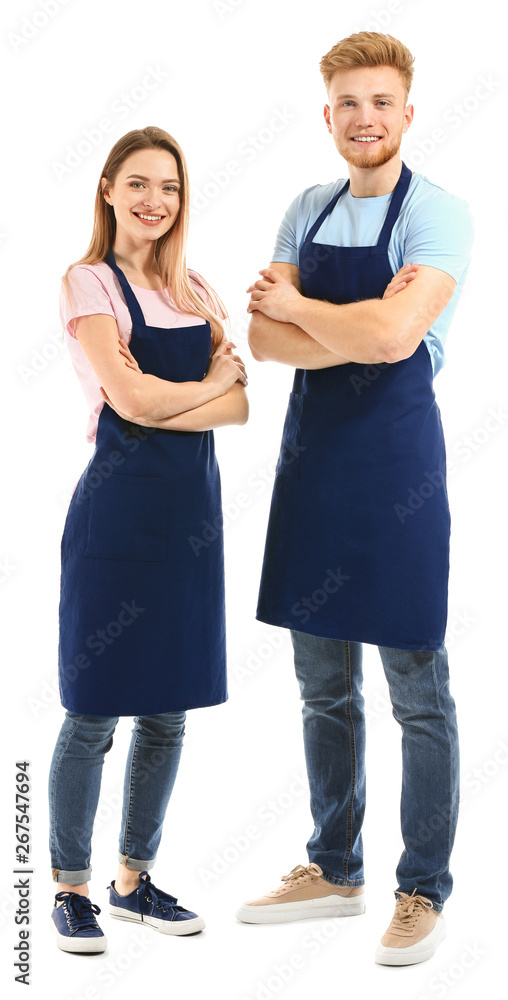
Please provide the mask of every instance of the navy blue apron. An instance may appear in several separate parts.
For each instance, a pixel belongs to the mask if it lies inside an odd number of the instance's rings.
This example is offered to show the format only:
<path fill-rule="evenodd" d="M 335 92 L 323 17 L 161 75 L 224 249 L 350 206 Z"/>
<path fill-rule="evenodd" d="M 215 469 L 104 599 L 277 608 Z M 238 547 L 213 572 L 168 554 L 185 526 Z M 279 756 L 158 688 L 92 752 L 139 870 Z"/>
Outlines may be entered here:
<path fill-rule="evenodd" d="M 217 704 L 227 701 L 224 573 L 221 486 L 212 431 L 190 432 L 144 427 L 122 418 L 105 402 L 99 416 L 95 450 L 74 491 L 67 514 L 61 545 L 61 584 L 59 614 L 59 677 L 61 701 L 66 709 L 81 714 L 105 716 L 151 715 Z M 168 329 L 148 326 L 133 291 L 110 250 L 105 260 L 116 274 L 132 318 L 132 335 L 128 346 L 143 372 L 174 382 L 201 381 L 206 372 L 211 348 L 210 323 Z"/>
<path fill-rule="evenodd" d="M 353 362 L 320 370 L 296 370 L 286 416 L 271 503 L 256 617 L 260 621 L 320 636 L 406 649 L 437 650 L 443 645 L 447 616 L 450 520 L 446 483 L 446 455 L 440 414 L 433 390 L 433 370 L 428 348 L 422 340 L 412 356 L 395 363 L 366 364 Z M 303 295 L 339 304 L 382 297 L 393 275 L 388 256 L 389 239 L 411 180 L 411 172 L 404 163 L 376 245 L 369 247 L 327 246 L 312 241 L 330 212 L 340 210 L 340 198 L 349 187 L 349 180 L 331 200 L 308 233 L 301 249 L 299 266 Z"/>

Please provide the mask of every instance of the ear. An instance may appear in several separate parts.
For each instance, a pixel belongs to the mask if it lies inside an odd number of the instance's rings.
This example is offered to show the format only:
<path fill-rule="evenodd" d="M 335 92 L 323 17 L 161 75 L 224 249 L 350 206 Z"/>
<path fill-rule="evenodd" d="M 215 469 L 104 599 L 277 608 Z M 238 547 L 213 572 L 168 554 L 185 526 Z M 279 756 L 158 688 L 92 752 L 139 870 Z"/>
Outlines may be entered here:
<path fill-rule="evenodd" d="M 414 109 L 413 105 L 407 105 L 405 109 L 404 115 L 404 119 L 403 132 L 407 132 L 413 120 L 414 113 Z"/>

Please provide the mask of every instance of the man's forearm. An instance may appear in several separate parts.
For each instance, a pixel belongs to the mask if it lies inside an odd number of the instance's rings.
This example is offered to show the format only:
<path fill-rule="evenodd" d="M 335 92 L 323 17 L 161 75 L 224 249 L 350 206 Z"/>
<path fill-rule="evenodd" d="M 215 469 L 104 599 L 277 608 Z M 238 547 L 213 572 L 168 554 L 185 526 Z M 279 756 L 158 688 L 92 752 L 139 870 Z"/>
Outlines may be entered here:
<path fill-rule="evenodd" d="M 386 308 L 390 306 L 389 300 L 371 299 L 340 305 L 308 298 L 301 295 L 294 307 L 294 313 L 303 330 L 325 349 L 340 351 L 350 361 L 368 364 L 384 362 L 392 359 L 388 356 L 389 335 L 385 317 L 389 319 Z"/>
<path fill-rule="evenodd" d="M 259 311 L 252 312 L 249 330 L 249 345 L 255 359 L 261 361 L 269 360 L 303 369 L 320 369 L 348 363 L 348 359 L 340 356 L 321 344 L 308 333 L 293 323 L 285 323 L 270 319 Z"/>
<path fill-rule="evenodd" d="M 319 343 L 331 350 L 339 351 L 352 361 L 363 363 L 395 362 L 411 356 L 424 336 L 451 299 L 456 284 L 455 279 L 446 273 L 431 267 L 421 267 L 415 280 L 396 294 L 382 299 L 374 298 L 340 305 L 309 299 L 300 295 L 291 303 L 291 320 L 297 323 Z"/>
<path fill-rule="evenodd" d="M 456 287 L 456 279 L 444 270 L 428 265 L 406 265 L 392 279 L 381 298 L 372 298 L 341 304 L 337 304 L 303 296 L 294 283 L 283 276 L 274 268 L 261 269 L 262 278 L 249 288 L 252 297 L 247 310 L 254 315 L 259 312 L 265 317 L 277 322 L 265 335 L 275 340 L 279 326 L 290 340 L 300 338 L 302 331 L 339 358 L 339 363 L 352 362 L 364 364 L 392 363 L 410 357 L 416 350 L 424 337 L 450 300 Z M 273 358 L 273 348 L 269 342 L 264 358 Z M 314 367 L 330 366 L 330 359 L 323 362 L 314 363 Z M 293 360 L 279 354 L 276 359 L 294 364 Z M 251 345 L 255 353 L 257 337 L 252 336 Z M 309 358 L 314 357 L 309 346 Z M 413 273 L 416 266 L 419 273 Z"/>
<path fill-rule="evenodd" d="M 249 406 L 245 386 L 237 381 L 226 393 L 191 409 L 171 416 L 159 419 L 145 419 L 142 425 L 156 427 L 162 429 L 194 432 L 210 430 L 220 426 L 246 423 L 249 412 Z"/>

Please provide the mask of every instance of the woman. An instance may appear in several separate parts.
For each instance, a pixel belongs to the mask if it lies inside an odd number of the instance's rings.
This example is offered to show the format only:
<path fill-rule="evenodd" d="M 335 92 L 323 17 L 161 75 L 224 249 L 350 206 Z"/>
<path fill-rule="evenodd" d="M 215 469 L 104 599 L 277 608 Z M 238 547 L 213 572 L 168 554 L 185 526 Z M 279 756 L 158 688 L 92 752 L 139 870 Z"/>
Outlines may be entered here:
<path fill-rule="evenodd" d="M 60 607 L 59 672 L 61 702 L 67 710 L 52 759 L 49 779 L 50 847 L 53 878 L 59 885 L 51 918 L 59 947 L 66 951 L 104 952 L 107 941 L 95 917 L 101 910 L 89 900 L 91 836 L 99 795 L 103 763 L 119 716 L 136 716 L 126 768 L 117 875 L 110 885 L 110 913 L 119 919 L 148 923 L 167 934 L 188 934 L 202 930 L 205 921 L 150 882 L 165 813 L 179 765 L 186 709 L 223 703 L 227 698 L 225 638 L 223 533 L 210 544 L 202 539 L 206 523 L 221 524 L 220 476 L 214 449 L 213 427 L 247 422 L 246 369 L 224 332 L 225 307 L 195 271 L 187 271 L 185 253 L 189 213 L 188 176 L 183 151 L 169 134 L 153 126 L 127 133 L 111 149 L 98 184 L 92 240 L 85 256 L 63 276 L 61 314 L 74 366 L 91 407 L 87 438 L 95 443 L 95 451 L 74 490 L 63 531 Z"/>

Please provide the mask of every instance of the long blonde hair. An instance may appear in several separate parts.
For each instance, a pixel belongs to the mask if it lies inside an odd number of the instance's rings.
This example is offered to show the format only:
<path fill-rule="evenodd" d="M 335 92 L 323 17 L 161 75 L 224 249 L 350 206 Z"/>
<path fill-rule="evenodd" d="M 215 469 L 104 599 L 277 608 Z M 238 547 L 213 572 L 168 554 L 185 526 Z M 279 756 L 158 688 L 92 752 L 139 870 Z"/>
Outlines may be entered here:
<path fill-rule="evenodd" d="M 177 308 L 184 312 L 198 315 L 210 322 L 212 337 L 212 355 L 225 334 L 222 320 L 227 319 L 227 311 L 217 294 L 196 271 L 199 281 L 209 294 L 214 308 L 213 312 L 192 286 L 187 272 L 186 251 L 190 207 L 188 174 L 186 162 L 182 149 L 173 137 L 165 131 L 153 125 L 140 129 L 132 130 L 118 140 L 111 150 L 101 172 L 96 194 L 92 235 L 88 249 L 83 257 L 69 266 L 62 277 L 63 289 L 69 300 L 73 300 L 68 278 L 69 270 L 78 264 L 96 264 L 104 260 L 114 241 L 116 230 L 116 222 L 113 206 L 108 204 L 103 196 L 102 177 L 106 178 L 109 184 L 113 185 L 124 160 L 134 152 L 141 149 L 164 149 L 173 155 L 177 163 L 180 183 L 180 206 L 178 215 L 171 229 L 156 241 L 155 257 L 166 295 L 171 298 Z"/>

